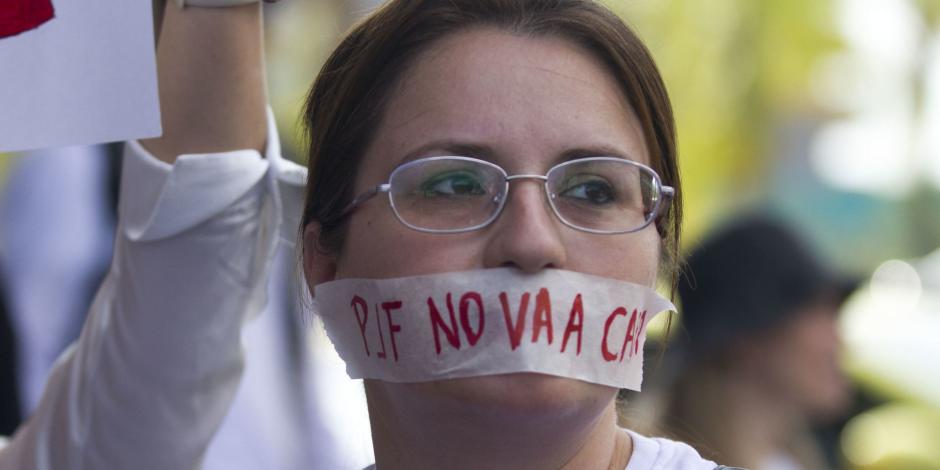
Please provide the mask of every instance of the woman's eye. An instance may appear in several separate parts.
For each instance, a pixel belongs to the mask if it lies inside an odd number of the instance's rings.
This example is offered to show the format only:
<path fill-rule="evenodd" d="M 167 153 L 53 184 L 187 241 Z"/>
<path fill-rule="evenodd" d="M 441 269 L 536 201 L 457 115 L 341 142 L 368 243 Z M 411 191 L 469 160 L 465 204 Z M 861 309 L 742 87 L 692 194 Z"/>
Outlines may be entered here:
<path fill-rule="evenodd" d="M 561 191 L 558 192 L 560 196 L 578 201 L 596 205 L 604 205 L 614 202 L 616 198 L 616 194 L 614 189 L 606 180 L 593 176 L 577 176 L 568 180 Z"/>
<path fill-rule="evenodd" d="M 449 172 L 436 175 L 424 182 L 419 189 L 420 193 L 427 198 L 442 197 L 458 197 L 477 196 L 486 194 L 486 191 L 476 175 L 462 171 Z"/>

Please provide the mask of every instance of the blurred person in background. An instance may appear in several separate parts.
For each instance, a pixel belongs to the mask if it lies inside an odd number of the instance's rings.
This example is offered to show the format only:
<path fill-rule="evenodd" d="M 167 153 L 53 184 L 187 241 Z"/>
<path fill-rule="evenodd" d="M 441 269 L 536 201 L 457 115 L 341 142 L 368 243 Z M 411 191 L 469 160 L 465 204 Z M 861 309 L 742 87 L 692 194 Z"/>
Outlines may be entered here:
<path fill-rule="evenodd" d="M 10 374 L 9 386 L 16 388 L 19 416 L 28 416 L 39 401 L 46 378 L 55 360 L 68 345 L 77 338 L 93 295 L 107 269 L 114 233 L 120 145 L 76 146 L 24 152 L 14 157 L 5 182 L 0 187 L 0 297 L 6 309 L 0 313 L 10 325 L 10 337 L 2 339 L 3 347 L 9 347 L 15 361 L 4 367 L 3 374 Z M 5 429 L 16 425 L 18 420 L 2 423 Z"/>
<path fill-rule="evenodd" d="M 10 324 L 4 282 L 0 273 L 0 435 L 7 435 L 12 433 L 20 422 L 20 403 L 18 390 L 16 386 L 16 353 L 13 341 L 13 332 Z"/>
<path fill-rule="evenodd" d="M 679 285 L 683 324 L 689 336 L 674 349 L 680 369 L 669 388 L 661 426 L 669 435 L 686 440 L 707 457 L 754 470 L 815 470 L 833 467 L 811 433 L 813 424 L 839 417 L 850 405 L 850 385 L 840 369 L 840 340 L 837 328 L 837 315 L 844 300 L 856 284 L 827 270 L 798 236 L 780 222 L 764 216 L 749 216 L 736 220 L 711 236 L 691 253 Z"/>

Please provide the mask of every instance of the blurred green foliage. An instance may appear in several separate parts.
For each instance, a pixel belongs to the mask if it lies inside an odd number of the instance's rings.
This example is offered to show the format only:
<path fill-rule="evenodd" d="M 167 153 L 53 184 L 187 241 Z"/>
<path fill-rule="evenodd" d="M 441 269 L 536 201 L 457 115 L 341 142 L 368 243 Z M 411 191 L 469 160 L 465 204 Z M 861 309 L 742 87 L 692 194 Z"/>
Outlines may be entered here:
<path fill-rule="evenodd" d="M 922 12 L 923 17 L 932 28 L 935 29 L 940 25 L 940 0 L 915 0 L 915 2 Z"/>
<path fill-rule="evenodd" d="M 276 117 L 284 148 L 291 158 L 300 161 L 306 161 L 300 115 L 307 93 L 320 69 L 331 51 L 338 43 L 349 21 L 344 10 L 346 3 L 342 2 L 284 2 L 270 6 L 266 11 L 266 53 L 268 72 L 268 90 L 269 100 Z"/>
<path fill-rule="evenodd" d="M 811 73 L 818 60 L 841 46 L 834 29 L 831 0 L 725 0 L 717 2 L 694 0 L 621 1 L 608 0 L 607 4 L 627 19 L 645 41 L 657 60 L 672 98 L 678 129 L 680 158 L 684 189 L 686 240 L 694 240 L 725 215 L 742 207 L 761 195 L 769 172 L 767 155 L 773 145 L 773 131 L 782 113 L 818 112 L 809 95 Z"/>
<path fill-rule="evenodd" d="M 14 157 L 10 154 L 6 153 L 0 153 L 0 186 L 1 188 L 6 179 L 6 175 L 9 167 Z"/>

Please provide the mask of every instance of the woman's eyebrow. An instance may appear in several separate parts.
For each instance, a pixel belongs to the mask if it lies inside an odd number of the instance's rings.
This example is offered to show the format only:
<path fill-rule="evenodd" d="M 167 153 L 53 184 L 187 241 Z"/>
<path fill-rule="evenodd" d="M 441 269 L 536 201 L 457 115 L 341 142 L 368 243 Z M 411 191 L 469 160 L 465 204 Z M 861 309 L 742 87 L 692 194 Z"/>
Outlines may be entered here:
<path fill-rule="evenodd" d="M 555 162 L 557 164 L 581 158 L 589 157 L 604 156 L 621 158 L 639 163 L 644 163 L 634 155 L 618 147 L 607 145 L 593 145 L 595 146 L 577 147 L 566 150 L 559 155 Z"/>
<path fill-rule="evenodd" d="M 470 156 L 479 159 L 493 162 L 498 152 L 488 145 L 478 143 L 448 139 L 443 139 L 429 142 L 420 146 L 404 155 L 398 163 L 402 164 L 423 157 L 430 156 L 429 152 L 433 152 L 438 155 Z M 599 156 L 607 156 L 621 158 L 639 163 L 644 163 L 635 156 L 618 147 L 612 145 L 600 144 L 601 145 L 581 146 L 567 149 L 554 159 L 554 164 L 560 163 L 581 158 Z"/>
<path fill-rule="evenodd" d="M 468 156 L 484 160 L 491 161 L 495 152 L 491 147 L 481 144 L 463 141 L 458 141 L 450 139 L 432 141 L 422 145 L 404 155 L 398 164 L 402 164 L 412 160 L 428 156 L 429 152 L 433 151 L 438 154 L 437 156 Z"/>

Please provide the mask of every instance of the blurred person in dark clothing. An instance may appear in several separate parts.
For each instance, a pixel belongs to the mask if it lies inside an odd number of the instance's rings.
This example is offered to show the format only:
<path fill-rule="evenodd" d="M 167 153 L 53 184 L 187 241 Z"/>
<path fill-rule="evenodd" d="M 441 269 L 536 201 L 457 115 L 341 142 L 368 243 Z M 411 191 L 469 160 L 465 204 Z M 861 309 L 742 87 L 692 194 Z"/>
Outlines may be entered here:
<path fill-rule="evenodd" d="M 13 341 L 13 332 L 9 322 L 7 302 L 2 275 L 0 275 L 0 435 L 11 434 L 16 428 L 20 421 L 19 396 L 16 386 L 16 353 Z"/>
<path fill-rule="evenodd" d="M 757 470 L 811 470 L 833 468 L 811 433 L 812 424 L 834 419 L 846 411 L 850 402 L 850 387 L 840 368 L 840 340 L 837 327 L 837 313 L 856 283 L 829 271 L 796 234 L 779 222 L 759 215 L 737 220 L 714 234 L 690 254 L 679 288 L 687 339 L 674 349 L 681 368 L 669 387 L 666 410 L 661 419 L 664 430 L 696 446 L 703 455 L 734 465 Z"/>

